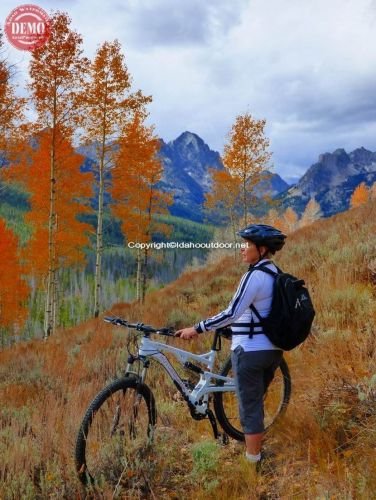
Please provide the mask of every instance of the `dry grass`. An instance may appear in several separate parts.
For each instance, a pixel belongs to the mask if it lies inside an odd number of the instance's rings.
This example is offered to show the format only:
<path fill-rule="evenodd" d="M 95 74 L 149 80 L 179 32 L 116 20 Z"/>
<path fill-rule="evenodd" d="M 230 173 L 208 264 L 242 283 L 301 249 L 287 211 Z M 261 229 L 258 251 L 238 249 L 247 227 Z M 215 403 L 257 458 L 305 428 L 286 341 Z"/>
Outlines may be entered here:
<path fill-rule="evenodd" d="M 174 401 L 174 388 L 156 366 L 148 377 L 157 398 L 159 422 L 154 448 L 148 459 L 143 473 L 135 466 L 139 482 L 147 482 L 149 492 L 142 495 L 136 485 L 131 491 L 117 490 L 115 498 L 212 499 L 268 499 L 287 498 L 376 499 L 376 330 L 375 270 L 376 254 L 376 204 L 370 205 L 318 222 L 293 234 L 277 262 L 281 267 L 305 278 L 312 291 L 317 311 L 313 337 L 300 348 L 287 355 L 293 379 L 293 397 L 287 413 L 266 439 L 266 447 L 274 454 L 260 477 L 255 478 L 241 459 L 243 448 L 233 442 L 222 448 L 212 441 L 209 422 L 192 422 L 182 401 Z M 47 342 L 37 341 L 16 345 L 0 352 L 0 499 L 65 498 L 93 498 L 83 492 L 76 478 L 73 462 L 73 448 L 79 424 L 88 403 L 103 385 L 121 373 L 126 356 L 123 331 L 108 326 L 101 321 L 92 320 L 76 328 L 60 332 Z M 111 313 L 157 325 L 185 326 L 220 310 L 231 296 L 243 271 L 232 257 L 212 262 L 204 269 L 191 270 L 162 290 L 149 295 L 144 308 L 128 304 L 115 305 Z M 211 339 L 208 334 L 195 343 L 181 344 L 198 352 L 208 348 Z M 114 489 L 108 486 L 98 498 L 113 498 Z"/>

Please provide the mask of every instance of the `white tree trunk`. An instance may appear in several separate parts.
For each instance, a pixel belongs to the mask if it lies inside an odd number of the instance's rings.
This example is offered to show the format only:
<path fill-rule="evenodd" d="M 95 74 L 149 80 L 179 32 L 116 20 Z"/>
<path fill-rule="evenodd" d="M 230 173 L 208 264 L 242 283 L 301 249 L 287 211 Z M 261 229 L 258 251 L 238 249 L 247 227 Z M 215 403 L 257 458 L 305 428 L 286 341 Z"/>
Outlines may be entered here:
<path fill-rule="evenodd" d="M 104 148 L 104 144 L 102 144 L 102 152 L 99 169 L 99 182 L 98 205 L 97 225 L 96 240 L 96 254 L 95 277 L 94 304 L 94 316 L 98 318 L 101 305 L 102 281 L 102 265 L 103 243 L 103 209 L 104 187 L 104 163 L 105 157 Z"/>

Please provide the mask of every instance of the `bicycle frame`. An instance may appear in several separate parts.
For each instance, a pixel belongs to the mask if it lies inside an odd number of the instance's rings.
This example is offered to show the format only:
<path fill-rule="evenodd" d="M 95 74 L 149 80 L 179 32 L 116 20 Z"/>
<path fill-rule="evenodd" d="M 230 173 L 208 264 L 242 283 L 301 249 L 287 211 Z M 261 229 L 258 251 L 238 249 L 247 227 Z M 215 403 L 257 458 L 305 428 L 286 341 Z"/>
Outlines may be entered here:
<path fill-rule="evenodd" d="M 209 352 L 201 354 L 196 354 L 162 343 L 151 340 L 148 336 L 144 336 L 141 341 L 138 352 L 138 356 L 128 362 L 126 373 L 139 375 L 132 370 L 132 365 L 135 360 L 140 360 L 144 365 L 140 378 L 143 383 L 148 365 L 147 360 L 151 358 L 157 361 L 164 369 L 170 377 L 187 402 L 191 410 L 197 415 L 203 417 L 207 415 L 209 394 L 216 392 L 234 392 L 235 388 L 234 379 L 230 377 L 225 377 L 212 372 L 215 361 L 217 349 L 213 346 Z M 181 364 L 200 374 L 200 379 L 194 388 L 190 389 L 187 385 L 181 378 L 169 361 L 163 352 L 171 353 Z M 206 365 L 207 371 L 193 365 L 186 366 L 190 359 Z M 221 382 L 220 385 L 216 385 L 214 381 Z"/>

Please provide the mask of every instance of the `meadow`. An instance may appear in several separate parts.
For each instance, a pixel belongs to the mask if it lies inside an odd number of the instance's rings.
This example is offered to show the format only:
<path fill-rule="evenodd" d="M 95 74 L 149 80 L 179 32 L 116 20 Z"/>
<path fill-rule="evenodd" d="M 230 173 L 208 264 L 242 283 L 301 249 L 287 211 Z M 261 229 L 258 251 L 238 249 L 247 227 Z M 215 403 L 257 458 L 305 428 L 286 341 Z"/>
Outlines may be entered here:
<path fill-rule="evenodd" d="M 122 372 L 127 357 L 125 331 L 105 324 L 101 319 L 91 320 L 69 329 L 62 329 L 46 341 L 34 340 L 19 343 L 0 351 L 0 499 L 84 498 L 233 499 L 373 499 L 376 492 L 376 205 L 374 201 L 363 206 L 314 223 L 293 233 L 276 261 L 281 268 L 306 280 L 311 292 L 317 313 L 311 337 L 300 347 L 286 355 L 293 381 L 292 400 L 285 415 L 266 437 L 265 447 L 271 454 L 260 477 L 251 476 L 242 459 L 243 447 L 234 442 L 222 447 L 213 440 L 209 423 L 192 421 L 182 401 L 174 398 L 175 389 L 157 367 L 152 368 L 148 382 L 155 392 L 159 418 L 154 447 L 143 462 L 134 464 L 133 474 L 121 486 L 105 485 L 94 494 L 83 491 L 74 471 L 73 452 L 77 430 L 86 407 L 99 389 Z M 163 288 L 149 293 L 143 306 L 132 303 L 116 303 L 106 312 L 155 325 L 188 326 L 226 307 L 245 268 L 230 252 L 227 256 L 212 254 L 204 266 L 191 266 L 176 280 Z M 211 333 L 189 342 L 175 340 L 176 344 L 199 352 L 210 347 Z"/>

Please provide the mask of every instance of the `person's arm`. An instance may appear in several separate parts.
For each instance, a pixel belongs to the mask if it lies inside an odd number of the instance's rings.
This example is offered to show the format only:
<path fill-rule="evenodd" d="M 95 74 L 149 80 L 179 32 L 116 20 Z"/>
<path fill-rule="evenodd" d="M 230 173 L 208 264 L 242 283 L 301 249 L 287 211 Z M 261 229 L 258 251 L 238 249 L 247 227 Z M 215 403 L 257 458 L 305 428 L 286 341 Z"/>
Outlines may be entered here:
<path fill-rule="evenodd" d="M 200 333 L 230 325 L 235 322 L 237 318 L 239 318 L 254 300 L 258 287 L 259 281 L 256 276 L 259 273 L 253 272 L 245 273 L 240 282 L 237 290 L 230 302 L 227 308 L 218 314 L 210 318 L 201 321 L 194 326 L 178 330 L 175 335 L 185 339 L 189 339 L 195 337 Z"/>

